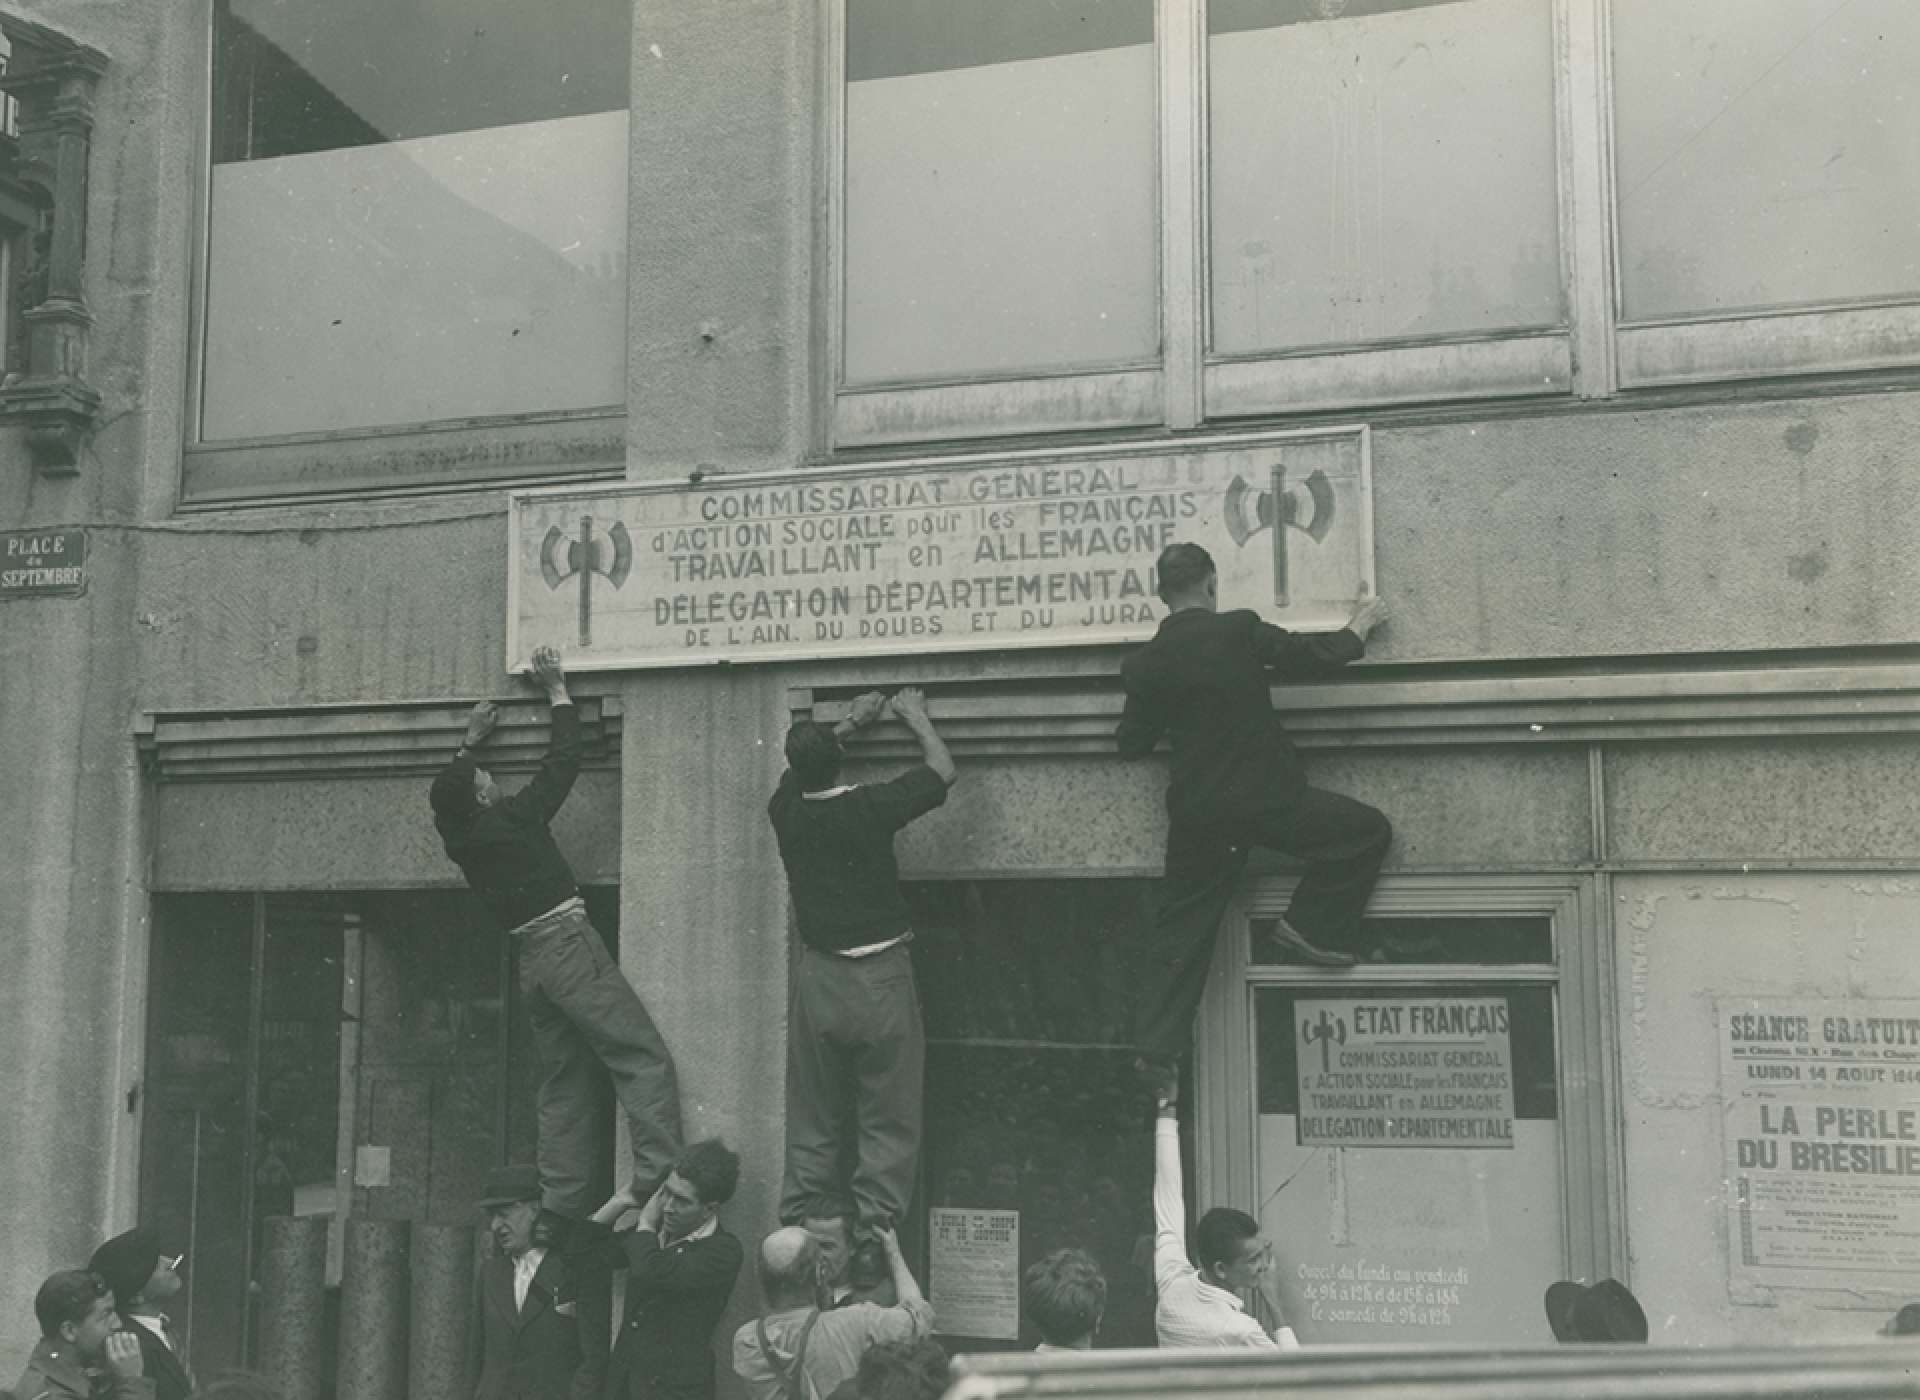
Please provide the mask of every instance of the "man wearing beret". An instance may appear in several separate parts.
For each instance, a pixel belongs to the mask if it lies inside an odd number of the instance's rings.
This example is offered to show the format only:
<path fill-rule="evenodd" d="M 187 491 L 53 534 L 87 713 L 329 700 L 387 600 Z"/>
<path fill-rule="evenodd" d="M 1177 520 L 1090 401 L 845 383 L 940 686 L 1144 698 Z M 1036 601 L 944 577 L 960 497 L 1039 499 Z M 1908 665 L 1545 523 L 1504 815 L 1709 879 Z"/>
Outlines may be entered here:
<path fill-rule="evenodd" d="M 546 1246 L 537 1233 L 542 1192 L 539 1170 L 531 1166 L 512 1166 L 489 1172 L 481 1205 L 496 1252 L 480 1267 L 477 1339 L 480 1357 L 476 1400 L 567 1400 L 582 1370 L 577 1300 L 562 1253 Z"/>
<path fill-rule="evenodd" d="M 138 1341 L 145 1375 L 155 1383 L 157 1400 L 186 1400 L 195 1387 L 176 1335 L 161 1305 L 180 1294 L 183 1284 L 178 1270 L 185 1256 L 165 1256 L 161 1252 L 158 1236 L 150 1229 L 136 1228 L 107 1240 L 94 1253 L 88 1266 L 112 1291 L 123 1329 Z"/>

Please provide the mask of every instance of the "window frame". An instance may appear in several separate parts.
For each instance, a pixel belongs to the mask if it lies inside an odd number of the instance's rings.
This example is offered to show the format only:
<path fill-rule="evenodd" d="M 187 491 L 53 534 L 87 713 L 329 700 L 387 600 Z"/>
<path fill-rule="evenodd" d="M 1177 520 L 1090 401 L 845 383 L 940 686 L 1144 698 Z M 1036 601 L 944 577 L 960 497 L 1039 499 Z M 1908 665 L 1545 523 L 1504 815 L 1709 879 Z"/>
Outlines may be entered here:
<path fill-rule="evenodd" d="M 1160 350 L 1156 364 L 850 386 L 844 377 L 845 239 L 846 0 L 831 0 L 826 29 L 828 148 L 824 321 L 826 453 L 947 441 L 1150 428 L 1175 432 L 1299 414 L 1370 411 L 1449 403 L 1564 402 L 1624 397 L 1636 392 L 1808 375 L 1920 368 L 1920 295 L 1647 319 L 1626 317 L 1617 206 L 1611 0 L 1550 0 L 1559 242 L 1565 317 L 1563 324 L 1265 352 L 1217 354 L 1210 348 L 1207 0 L 1155 0 Z"/>
<path fill-rule="evenodd" d="M 187 336 L 187 371 L 182 389 L 183 439 L 174 501 L 181 510 L 281 502 L 362 499 L 374 495 L 453 491 L 513 484 L 540 485 L 624 475 L 626 458 L 626 402 L 585 409 L 537 411 L 211 441 L 202 437 L 211 221 L 211 185 L 214 120 L 215 5 L 207 3 L 197 37 L 204 47 L 198 55 Z"/>
<path fill-rule="evenodd" d="M 1633 318 L 1626 313 L 1624 258 L 1614 258 L 1609 302 L 1617 348 L 1619 386 L 1622 390 L 1707 384 L 1797 375 L 1864 372 L 1920 366 L 1920 292 Z M 1610 0 L 1586 0 L 1600 5 L 1601 45 L 1597 59 L 1610 78 L 1599 88 L 1604 110 L 1608 236 L 1615 250 L 1622 247 L 1617 200 L 1616 93 L 1611 78 L 1614 50 Z"/>
<path fill-rule="evenodd" d="M 1511 984 L 1553 987 L 1562 1206 L 1562 1248 L 1570 1277 L 1625 1277 L 1624 1144 L 1619 1122 L 1612 986 L 1603 906 L 1594 877 L 1575 874 L 1408 874 L 1383 877 L 1369 907 L 1373 913 L 1407 915 L 1497 915 L 1546 917 L 1552 924 L 1554 963 L 1400 964 L 1358 967 L 1333 974 L 1305 966 L 1251 964 L 1248 955 L 1248 920 L 1284 914 L 1296 879 L 1260 879 L 1249 884 L 1223 921 L 1224 943 L 1217 951 L 1202 1006 L 1195 1059 L 1197 1176 L 1203 1204 L 1239 1205 L 1258 1199 L 1255 997 L 1262 987 L 1336 988 Z"/>

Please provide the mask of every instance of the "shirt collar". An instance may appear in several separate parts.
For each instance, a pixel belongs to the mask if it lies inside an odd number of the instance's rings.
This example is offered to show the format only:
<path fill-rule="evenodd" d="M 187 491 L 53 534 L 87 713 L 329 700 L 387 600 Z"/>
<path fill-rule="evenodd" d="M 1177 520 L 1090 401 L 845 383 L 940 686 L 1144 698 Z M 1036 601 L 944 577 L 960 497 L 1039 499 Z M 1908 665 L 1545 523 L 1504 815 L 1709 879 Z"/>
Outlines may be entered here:
<path fill-rule="evenodd" d="M 524 1271 L 530 1274 L 536 1273 L 546 1257 L 547 1250 L 540 1246 L 533 1246 L 521 1255 L 516 1257 L 514 1261 L 516 1272 Z"/>
<path fill-rule="evenodd" d="M 802 793 L 802 799 L 816 801 L 830 799 L 853 791 L 857 785 L 843 784 L 827 790 L 807 792 Z"/>
<path fill-rule="evenodd" d="M 659 1237 L 662 1248 L 689 1243 L 710 1237 L 719 1229 L 718 1214 L 710 1215 L 703 1224 L 687 1234 L 671 1241 L 666 1238 L 663 1226 Z"/>
<path fill-rule="evenodd" d="M 1196 1295 L 1205 1304 L 1229 1306 L 1239 1312 L 1246 1312 L 1245 1305 L 1239 1295 L 1212 1283 L 1203 1277 L 1196 1275 Z"/>
<path fill-rule="evenodd" d="M 122 1315 L 125 1320 L 139 1325 L 172 1349 L 172 1343 L 167 1333 L 168 1319 L 162 1314 L 142 1314 L 129 1312 Z"/>

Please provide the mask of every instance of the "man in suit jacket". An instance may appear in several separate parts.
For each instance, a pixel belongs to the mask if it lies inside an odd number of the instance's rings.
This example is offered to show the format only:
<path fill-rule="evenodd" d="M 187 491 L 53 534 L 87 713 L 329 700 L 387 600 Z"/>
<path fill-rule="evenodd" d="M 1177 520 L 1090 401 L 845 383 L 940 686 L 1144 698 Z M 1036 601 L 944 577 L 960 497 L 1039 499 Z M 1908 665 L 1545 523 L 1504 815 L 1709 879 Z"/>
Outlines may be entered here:
<path fill-rule="evenodd" d="M 1157 564 L 1159 594 L 1169 611 L 1152 640 L 1122 663 L 1125 707 L 1116 738 L 1123 757 L 1144 757 L 1165 733 L 1172 741 L 1166 881 L 1157 918 L 1157 960 L 1141 979 L 1159 992 L 1143 1012 L 1137 1037 L 1145 1058 L 1164 1067 L 1187 1049 L 1219 925 L 1252 845 L 1264 846 L 1300 859 L 1306 868 L 1274 940 L 1291 960 L 1345 967 L 1356 960 L 1339 945 L 1351 942 L 1392 837 L 1388 819 L 1369 805 L 1309 786 L 1300 760 L 1271 704 L 1271 680 L 1318 677 L 1363 655 L 1365 637 L 1386 615 L 1379 599 L 1363 599 L 1345 628 L 1330 634 L 1292 634 L 1245 610 L 1219 612 L 1217 572 L 1209 555 L 1197 545 L 1178 542 L 1164 549 Z"/>
<path fill-rule="evenodd" d="M 94 1251 L 88 1270 L 100 1276 L 113 1293 L 123 1330 L 131 1334 L 139 1344 L 145 1376 L 155 1384 L 157 1400 L 186 1400 L 194 1388 L 194 1381 L 181 1348 L 181 1342 L 161 1306 L 181 1293 L 183 1284 L 179 1271 L 185 1257 L 162 1255 L 157 1234 L 153 1230 L 137 1228 L 111 1238 Z"/>
<path fill-rule="evenodd" d="M 481 1360 L 475 1400 L 568 1400 L 582 1362 L 574 1295 L 564 1258 L 536 1238 L 542 1187 L 536 1167 L 514 1165 L 488 1174 L 485 1197 L 480 1201 L 497 1251 L 480 1269 L 477 1334 Z"/>
<path fill-rule="evenodd" d="M 712 1400 L 716 1390 L 711 1338 L 728 1302 L 743 1260 L 743 1245 L 718 1221 L 717 1208 L 732 1198 L 739 1178 L 739 1157 L 715 1138 L 685 1148 L 667 1179 L 639 1213 L 633 1227 L 613 1236 L 614 1248 L 628 1272 L 623 1323 L 609 1369 L 606 1400 Z"/>

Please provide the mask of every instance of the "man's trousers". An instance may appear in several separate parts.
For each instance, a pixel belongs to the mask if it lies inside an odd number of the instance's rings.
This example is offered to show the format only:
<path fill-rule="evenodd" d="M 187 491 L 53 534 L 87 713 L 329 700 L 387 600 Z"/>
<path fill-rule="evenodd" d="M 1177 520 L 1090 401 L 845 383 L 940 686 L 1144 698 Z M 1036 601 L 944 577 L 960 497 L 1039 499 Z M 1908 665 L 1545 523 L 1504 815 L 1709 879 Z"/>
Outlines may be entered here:
<path fill-rule="evenodd" d="M 908 947 L 903 943 L 863 958 L 847 958 L 801 946 L 792 984 L 788 1031 L 786 1156 L 779 1218 L 792 1224 L 809 1215 L 831 1214 L 850 1199 L 862 1230 L 881 1223 L 897 1229 L 910 1204 L 920 1143 L 925 1044 L 916 984 Z"/>
<path fill-rule="evenodd" d="M 1303 785 L 1277 797 L 1269 806 L 1210 824 L 1175 821 L 1169 837 L 1165 880 L 1156 914 L 1155 948 L 1141 975 L 1147 998 L 1142 1004 L 1136 1039 L 1142 1053 L 1159 1060 L 1178 1059 L 1190 1046 L 1194 1016 L 1203 995 L 1221 919 L 1235 895 L 1251 846 L 1267 847 L 1298 859 L 1306 865 L 1285 917 L 1295 930 L 1318 947 L 1337 951 L 1354 942 L 1356 929 L 1392 839 L 1392 827 L 1383 813 L 1357 800 Z"/>
<path fill-rule="evenodd" d="M 600 1202 L 592 1198 L 593 1159 L 598 1141 L 596 1075 L 603 1065 L 629 1123 L 633 1158 L 632 1183 L 650 1192 L 668 1176 L 681 1145 L 680 1109 L 673 1061 L 649 1014 L 587 919 L 583 902 L 576 898 L 516 929 L 521 987 L 535 1044 L 546 1073 L 537 1095 L 538 1141 L 536 1156 L 545 1208 L 570 1219 L 585 1218 Z"/>

